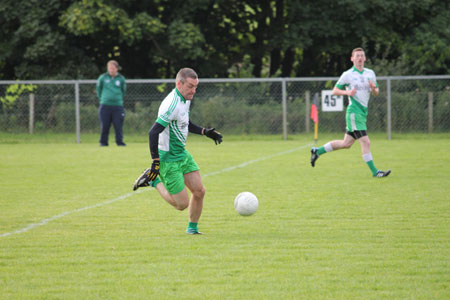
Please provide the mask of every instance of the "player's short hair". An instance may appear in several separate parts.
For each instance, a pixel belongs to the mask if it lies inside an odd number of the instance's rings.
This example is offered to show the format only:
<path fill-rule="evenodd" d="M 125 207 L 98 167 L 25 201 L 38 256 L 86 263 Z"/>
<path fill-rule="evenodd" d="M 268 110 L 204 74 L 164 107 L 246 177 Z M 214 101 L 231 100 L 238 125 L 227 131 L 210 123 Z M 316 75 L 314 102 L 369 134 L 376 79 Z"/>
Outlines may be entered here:
<path fill-rule="evenodd" d="M 111 64 L 114 65 L 119 71 L 121 68 L 121 67 L 117 61 L 115 60 L 109 60 L 107 63 L 107 65 Z"/>
<path fill-rule="evenodd" d="M 360 51 L 365 52 L 363 48 L 362 47 L 358 47 L 352 50 L 352 57 L 355 52 L 359 52 Z"/>
<path fill-rule="evenodd" d="M 179 70 L 177 74 L 176 79 L 177 83 L 179 80 L 182 84 L 183 83 L 185 82 L 187 78 L 196 79 L 198 79 L 198 75 L 197 74 L 193 69 L 189 68 L 183 68 Z"/>

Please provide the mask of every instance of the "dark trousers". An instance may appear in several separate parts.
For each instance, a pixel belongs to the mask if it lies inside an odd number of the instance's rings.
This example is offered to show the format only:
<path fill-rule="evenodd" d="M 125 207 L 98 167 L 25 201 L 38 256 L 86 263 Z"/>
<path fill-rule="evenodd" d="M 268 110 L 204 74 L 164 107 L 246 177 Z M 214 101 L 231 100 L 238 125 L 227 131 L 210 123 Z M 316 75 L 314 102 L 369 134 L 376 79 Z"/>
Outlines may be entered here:
<path fill-rule="evenodd" d="M 116 144 L 119 145 L 124 144 L 123 139 L 123 123 L 125 116 L 125 110 L 123 106 L 100 105 L 99 110 L 99 117 L 101 129 L 100 144 L 103 145 L 108 145 L 108 141 L 109 131 L 112 123 L 114 127 Z"/>

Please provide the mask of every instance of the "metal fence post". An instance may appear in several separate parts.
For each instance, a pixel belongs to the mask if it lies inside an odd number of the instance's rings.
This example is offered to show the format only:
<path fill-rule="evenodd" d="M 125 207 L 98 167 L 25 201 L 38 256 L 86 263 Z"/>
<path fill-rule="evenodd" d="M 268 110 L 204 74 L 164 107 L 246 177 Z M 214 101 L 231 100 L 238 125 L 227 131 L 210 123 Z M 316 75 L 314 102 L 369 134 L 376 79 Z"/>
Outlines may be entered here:
<path fill-rule="evenodd" d="M 428 92 L 428 132 L 431 133 L 433 132 L 433 92 Z"/>
<path fill-rule="evenodd" d="M 305 93 L 305 132 L 308 133 L 310 132 L 310 96 L 310 92 L 308 89 Z"/>
<path fill-rule="evenodd" d="M 32 92 L 29 96 L 29 134 L 33 134 L 34 128 L 34 124 L 35 106 L 35 94 L 33 93 Z"/>
<path fill-rule="evenodd" d="M 388 76 L 387 81 L 387 132 L 388 140 L 391 140 L 391 80 Z"/>
<path fill-rule="evenodd" d="M 282 109 L 283 135 L 284 140 L 287 140 L 287 109 L 286 90 L 286 80 L 283 78 L 281 82 L 282 84 Z"/>
<path fill-rule="evenodd" d="M 80 144 L 80 107 L 79 88 L 79 83 L 77 82 L 75 82 L 75 105 L 76 123 L 76 134 L 77 144 Z"/>

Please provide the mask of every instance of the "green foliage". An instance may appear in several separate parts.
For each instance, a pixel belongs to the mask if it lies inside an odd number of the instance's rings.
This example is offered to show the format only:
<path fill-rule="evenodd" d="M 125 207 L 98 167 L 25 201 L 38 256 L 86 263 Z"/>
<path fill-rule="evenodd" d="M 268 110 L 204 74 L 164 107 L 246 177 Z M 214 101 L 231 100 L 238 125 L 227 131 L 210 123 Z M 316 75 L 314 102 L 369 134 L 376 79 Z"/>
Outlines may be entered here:
<path fill-rule="evenodd" d="M 71 5 L 67 10 L 60 18 L 60 25 L 65 27 L 75 35 L 86 35 L 91 34 L 99 30 L 101 28 L 95 23 L 96 19 L 93 18 L 96 17 L 95 10 L 91 7 L 83 9 L 82 3 L 78 2 Z"/>
<path fill-rule="evenodd" d="M 85 36 L 101 34 L 105 30 L 119 33 L 118 43 L 124 42 L 126 45 L 130 46 L 153 34 L 158 33 L 164 29 L 164 25 L 157 19 L 148 15 L 147 13 L 138 13 L 134 18 L 130 18 L 125 10 L 108 4 L 101 0 L 86 0 L 84 1 L 76 2 L 69 7 L 66 12 L 61 15 L 60 20 L 60 26 L 66 27 L 68 31 L 78 36 Z"/>
<path fill-rule="evenodd" d="M 59 16 L 69 5 L 68 1 L 58 0 L 51 0 L 43 2 L 19 0 L 20 1 L 3 1 L 0 7 L 0 18 L 1 22 L 0 37 L 0 73 L 4 79 L 46 79 L 50 78 L 57 79 L 79 78 L 91 73 L 96 75 L 98 71 L 90 58 L 84 53 L 86 42 L 75 38 L 57 25 Z"/>
<path fill-rule="evenodd" d="M 0 101 L 2 104 L 6 109 L 10 109 L 15 104 L 17 99 L 25 92 L 33 92 L 37 87 L 36 85 L 30 84 L 11 84 L 13 85 L 9 85 L 6 89 L 5 95 L 4 97 L 0 97 Z"/>
<path fill-rule="evenodd" d="M 234 98 L 215 97 L 204 101 L 197 99 L 195 101 L 202 101 L 202 104 L 191 111 L 191 118 L 194 123 L 210 127 L 214 126 L 224 132 L 234 134 L 279 134 L 281 131 L 281 108 L 279 104 L 274 102 L 256 105 L 246 102 L 238 101 Z"/>
<path fill-rule="evenodd" d="M 124 129 L 125 133 L 130 134 L 142 133 L 146 137 L 145 133 L 147 133 L 156 120 L 159 107 L 160 103 L 152 102 L 147 106 L 142 105 L 139 101 L 134 107 L 134 109 L 128 109 L 126 112 L 125 122 Z"/>
<path fill-rule="evenodd" d="M 450 41 L 450 28 L 449 24 L 450 16 L 450 12 L 449 8 L 441 10 L 438 15 L 414 29 L 414 33 L 408 38 L 408 42 L 404 44 L 403 51 L 405 52 L 404 59 L 410 66 L 410 70 L 415 73 L 420 74 L 448 74 L 450 69 L 450 49 L 449 45 Z"/>
<path fill-rule="evenodd" d="M 168 29 L 168 33 L 171 38 L 169 41 L 169 44 L 175 54 L 186 59 L 190 59 L 194 60 L 204 56 L 204 52 L 202 48 L 205 42 L 205 40 L 201 32 L 197 26 L 191 23 L 184 23 L 181 21 L 177 20 L 170 24 Z"/>
<path fill-rule="evenodd" d="M 372 65 L 379 75 L 395 75 L 450 74 L 450 55 L 449 51 L 450 5 L 448 1 L 430 0 L 424 1 L 414 0 L 396 1 L 384 0 L 364 2 L 354 0 L 330 1 L 326 0 L 308 1 L 280 0 L 257 1 L 253 0 L 242 1 L 238 0 L 166 1 L 81 0 L 75 1 L 53 0 L 46 1 L 4 0 L 0 6 L 0 77 L 7 79 L 94 79 L 104 70 L 106 60 L 113 58 L 120 60 L 126 78 L 173 78 L 180 67 L 193 66 L 202 77 L 271 77 L 337 76 L 352 65 L 349 59 L 351 49 L 363 45 Z"/>

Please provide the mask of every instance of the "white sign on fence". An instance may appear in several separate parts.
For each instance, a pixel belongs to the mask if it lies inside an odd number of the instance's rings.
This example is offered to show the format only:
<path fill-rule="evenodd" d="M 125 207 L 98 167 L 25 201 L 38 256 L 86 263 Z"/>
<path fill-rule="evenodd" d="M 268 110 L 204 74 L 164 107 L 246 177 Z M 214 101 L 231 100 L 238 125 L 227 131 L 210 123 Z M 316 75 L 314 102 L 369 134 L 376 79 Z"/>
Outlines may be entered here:
<path fill-rule="evenodd" d="M 322 93 L 322 111 L 343 111 L 343 96 L 336 96 L 332 94 L 332 90 L 322 90 L 321 95 Z"/>

